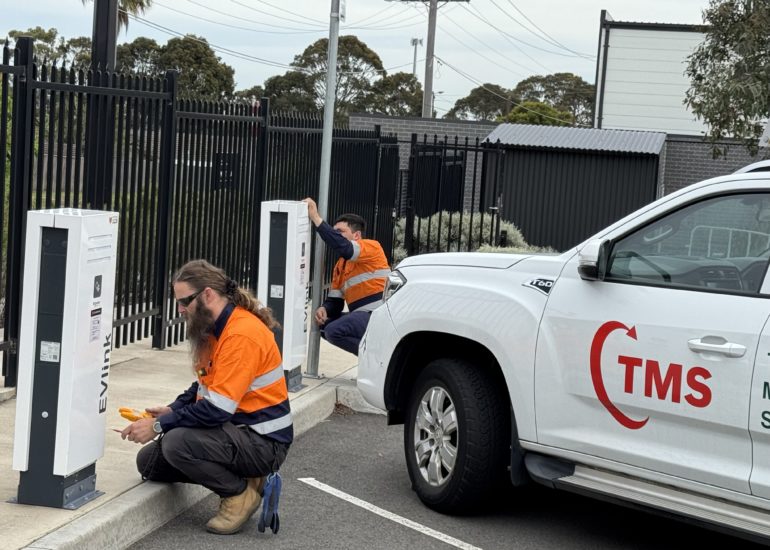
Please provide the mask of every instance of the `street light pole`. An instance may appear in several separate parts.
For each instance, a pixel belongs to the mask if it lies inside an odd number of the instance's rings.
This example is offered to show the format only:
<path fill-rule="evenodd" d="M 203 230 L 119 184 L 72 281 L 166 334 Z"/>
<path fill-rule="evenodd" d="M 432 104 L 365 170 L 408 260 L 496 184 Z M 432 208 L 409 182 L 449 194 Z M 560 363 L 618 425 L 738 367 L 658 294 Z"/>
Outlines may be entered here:
<path fill-rule="evenodd" d="M 317 204 L 319 215 L 325 220 L 327 216 L 330 172 L 332 145 L 336 89 L 337 57 L 340 14 L 340 0 L 332 0 L 331 5 L 329 39 L 327 57 L 326 91 L 324 106 L 324 115 L 318 200 Z M 325 245 L 320 236 L 316 233 L 314 261 L 314 271 L 312 285 L 311 329 L 309 335 L 307 368 L 306 375 L 310 377 L 319 377 L 318 370 L 320 343 L 320 328 L 312 318 L 315 311 L 320 307 L 322 290 L 323 276 L 325 272 Z"/>
<path fill-rule="evenodd" d="M 412 38 L 411 40 L 411 44 L 414 48 L 413 69 L 413 75 L 416 79 L 417 75 L 417 46 L 422 45 L 423 41 L 422 39 Z"/>

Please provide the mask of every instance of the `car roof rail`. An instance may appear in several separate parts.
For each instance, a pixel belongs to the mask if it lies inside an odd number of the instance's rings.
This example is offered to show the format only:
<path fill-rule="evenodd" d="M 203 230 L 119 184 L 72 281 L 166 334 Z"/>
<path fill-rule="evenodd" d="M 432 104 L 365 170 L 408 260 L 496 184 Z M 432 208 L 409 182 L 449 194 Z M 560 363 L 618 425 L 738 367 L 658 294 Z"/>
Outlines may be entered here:
<path fill-rule="evenodd" d="M 756 162 L 740 168 L 734 172 L 735 174 L 744 173 L 759 172 L 763 172 L 770 171 L 770 159 Z"/>

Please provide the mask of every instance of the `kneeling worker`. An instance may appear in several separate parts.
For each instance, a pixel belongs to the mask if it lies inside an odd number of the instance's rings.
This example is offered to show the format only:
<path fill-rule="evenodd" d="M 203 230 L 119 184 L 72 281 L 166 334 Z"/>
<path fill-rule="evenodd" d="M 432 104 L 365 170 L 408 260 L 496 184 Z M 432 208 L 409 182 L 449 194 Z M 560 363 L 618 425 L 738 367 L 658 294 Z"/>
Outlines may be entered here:
<path fill-rule="evenodd" d="M 358 355 L 359 344 L 366 330 L 371 312 L 382 303 L 382 295 L 390 269 L 387 259 L 380 243 L 375 240 L 364 239 L 365 221 L 362 217 L 355 214 L 344 214 L 338 217 L 332 227 L 320 217 L 315 201 L 309 197 L 303 200 L 308 204 L 308 215 L 322 239 L 339 257 L 334 267 L 331 289 L 323 304 L 315 313 L 315 321 L 322 329 L 322 334 L 327 341 L 353 354 Z M 347 302 L 349 313 L 342 313 L 345 301 Z"/>
<path fill-rule="evenodd" d="M 122 431 L 122 438 L 144 444 L 163 433 L 161 440 L 151 442 L 138 452 L 137 465 L 144 478 L 154 481 L 200 483 L 221 497 L 219 512 L 205 525 L 209 531 L 218 534 L 236 534 L 260 506 L 265 476 L 276 471 L 283 462 L 293 439 L 293 427 L 281 358 L 271 328 L 277 325 L 269 309 L 265 308 L 246 290 L 241 288 L 220 269 L 203 260 L 194 260 L 182 266 L 173 278 L 173 289 L 179 311 L 187 321 L 187 335 L 192 349 L 193 369 L 199 379 L 170 405 L 145 409 L 153 416 L 135 421 Z"/>

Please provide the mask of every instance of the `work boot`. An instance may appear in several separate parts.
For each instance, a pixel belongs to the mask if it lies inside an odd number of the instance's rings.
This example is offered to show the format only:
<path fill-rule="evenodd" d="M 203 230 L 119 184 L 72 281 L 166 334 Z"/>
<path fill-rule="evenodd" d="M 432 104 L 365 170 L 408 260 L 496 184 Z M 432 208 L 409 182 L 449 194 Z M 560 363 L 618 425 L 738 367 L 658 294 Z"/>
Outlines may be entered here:
<path fill-rule="evenodd" d="M 261 504 L 261 496 L 259 491 L 262 485 L 258 480 L 265 478 L 252 478 L 247 480 L 246 489 L 240 494 L 235 496 L 223 498 L 220 503 L 219 513 L 206 524 L 207 530 L 212 533 L 224 535 L 237 533 L 248 519 L 254 514 Z"/>

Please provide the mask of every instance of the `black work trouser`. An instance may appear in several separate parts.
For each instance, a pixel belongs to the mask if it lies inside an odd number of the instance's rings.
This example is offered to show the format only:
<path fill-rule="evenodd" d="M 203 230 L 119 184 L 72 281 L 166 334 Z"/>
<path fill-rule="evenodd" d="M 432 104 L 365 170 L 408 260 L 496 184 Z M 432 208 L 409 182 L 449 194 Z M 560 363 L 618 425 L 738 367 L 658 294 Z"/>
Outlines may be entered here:
<path fill-rule="evenodd" d="M 146 480 L 165 482 L 183 482 L 203 485 L 221 497 L 235 496 L 243 492 L 246 486 L 245 478 L 265 476 L 278 469 L 285 459 L 290 445 L 277 442 L 262 436 L 247 427 L 237 427 L 230 422 L 216 428 L 176 428 L 163 435 L 160 445 L 163 455 L 157 456 L 157 441 L 148 442 L 137 454 L 137 468 Z"/>

